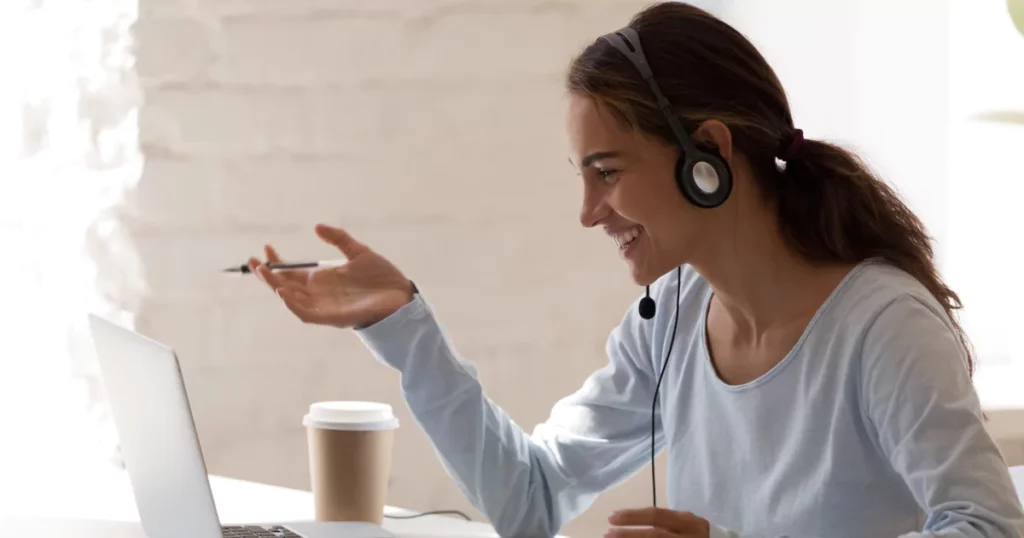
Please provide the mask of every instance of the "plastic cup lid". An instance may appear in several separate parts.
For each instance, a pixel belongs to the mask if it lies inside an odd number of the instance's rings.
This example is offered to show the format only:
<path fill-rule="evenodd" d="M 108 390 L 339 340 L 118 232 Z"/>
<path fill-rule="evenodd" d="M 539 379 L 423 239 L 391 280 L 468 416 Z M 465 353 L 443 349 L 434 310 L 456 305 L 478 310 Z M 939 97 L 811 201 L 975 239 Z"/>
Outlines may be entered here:
<path fill-rule="evenodd" d="M 310 407 L 308 413 L 303 420 L 303 424 L 310 427 L 340 430 L 380 430 L 398 428 L 398 421 L 394 416 L 391 406 L 383 403 L 358 401 L 330 401 L 313 403 Z"/>

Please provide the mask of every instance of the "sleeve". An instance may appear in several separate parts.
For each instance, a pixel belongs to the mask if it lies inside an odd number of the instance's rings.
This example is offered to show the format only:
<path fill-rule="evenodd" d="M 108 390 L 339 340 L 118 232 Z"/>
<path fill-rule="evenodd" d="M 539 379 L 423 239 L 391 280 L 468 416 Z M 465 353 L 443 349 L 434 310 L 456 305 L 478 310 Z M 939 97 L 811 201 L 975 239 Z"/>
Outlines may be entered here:
<path fill-rule="evenodd" d="M 905 534 L 901 538 L 947 537 L 1021 537 L 1024 526 L 1024 513 L 1013 487 L 1007 464 L 985 428 L 980 404 L 968 373 L 963 351 L 943 312 L 935 304 L 931 308 L 918 298 L 905 296 L 892 301 L 878 316 L 866 333 L 861 370 L 862 403 L 869 425 L 874 428 L 880 448 L 895 470 L 900 474 L 927 518 L 921 531 Z"/>
<path fill-rule="evenodd" d="M 640 319 L 632 307 L 607 340 L 608 363 L 588 377 L 579 390 L 555 404 L 548 419 L 529 435 L 485 395 L 473 366 L 457 354 L 421 295 L 415 294 L 413 301 L 377 324 L 356 331 L 376 359 L 400 371 L 402 392 L 418 424 L 423 428 L 446 469 L 469 500 L 487 517 L 500 536 L 554 536 L 564 524 L 586 510 L 601 492 L 639 471 L 650 457 L 651 401 L 655 390 L 648 321 Z M 657 414 L 656 450 L 661 450 L 664 440 Z"/>

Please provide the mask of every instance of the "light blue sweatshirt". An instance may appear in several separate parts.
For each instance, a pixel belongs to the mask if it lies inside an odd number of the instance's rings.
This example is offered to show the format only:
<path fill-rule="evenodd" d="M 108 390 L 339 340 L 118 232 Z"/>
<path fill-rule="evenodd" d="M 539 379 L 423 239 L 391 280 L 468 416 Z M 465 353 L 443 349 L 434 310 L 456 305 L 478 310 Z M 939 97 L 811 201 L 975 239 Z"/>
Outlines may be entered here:
<path fill-rule="evenodd" d="M 984 428 L 980 407 L 966 369 L 965 357 L 940 306 L 915 279 L 888 264 L 868 261 L 851 271 L 818 311 L 797 344 L 781 362 L 760 378 L 742 385 L 727 385 L 716 375 L 708 355 L 704 321 L 712 291 L 707 281 L 686 265 L 681 272 L 678 331 L 659 395 L 656 442 L 658 450 L 668 448 L 667 507 L 700 515 L 712 524 L 711 536 L 774 538 L 1021 537 L 1024 517 L 1004 460 Z M 651 286 L 658 308 L 653 320 L 639 318 L 634 302 L 607 340 L 608 362 L 584 381 L 580 390 L 555 404 L 548 420 L 528 434 L 487 398 L 471 363 L 460 356 L 421 295 L 383 321 L 356 332 L 378 360 L 398 370 L 407 403 L 458 486 L 504 537 L 549 537 L 591 505 L 598 494 L 642 469 L 650 460 L 651 401 L 672 331 L 677 277 L 675 269 Z M 629 508 L 650 506 L 650 498 L 637 498 Z"/>

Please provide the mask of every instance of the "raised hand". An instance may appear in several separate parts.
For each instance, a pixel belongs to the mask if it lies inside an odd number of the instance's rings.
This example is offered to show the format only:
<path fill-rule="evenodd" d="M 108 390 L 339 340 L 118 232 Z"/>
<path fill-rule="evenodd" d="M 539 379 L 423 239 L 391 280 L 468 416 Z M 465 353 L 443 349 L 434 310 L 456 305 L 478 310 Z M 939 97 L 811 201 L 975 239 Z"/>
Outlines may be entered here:
<path fill-rule="evenodd" d="M 344 328 L 353 327 L 360 328 L 372 325 L 387 317 L 413 299 L 413 284 L 389 261 L 352 237 L 345 230 L 321 224 L 315 227 L 316 234 L 324 241 L 336 247 L 345 256 L 347 263 L 343 266 L 308 270 L 273 271 L 257 258 L 249 258 L 250 269 L 280 297 L 287 308 L 303 322 Z M 282 263 L 281 258 L 272 246 L 266 245 L 265 252 L 268 263 Z"/>

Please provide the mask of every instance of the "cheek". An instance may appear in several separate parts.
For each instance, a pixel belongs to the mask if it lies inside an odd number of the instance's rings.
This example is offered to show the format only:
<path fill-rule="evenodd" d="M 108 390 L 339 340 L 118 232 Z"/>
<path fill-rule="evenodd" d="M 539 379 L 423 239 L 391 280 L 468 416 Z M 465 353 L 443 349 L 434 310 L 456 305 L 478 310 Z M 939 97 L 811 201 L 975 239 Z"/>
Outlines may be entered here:
<path fill-rule="evenodd" d="M 613 194 L 614 200 L 614 206 L 622 215 L 647 227 L 654 227 L 660 222 L 673 219 L 679 211 L 682 199 L 674 184 L 665 184 L 664 180 L 657 180 L 653 178 L 637 178 L 630 184 L 624 184 Z"/>
<path fill-rule="evenodd" d="M 610 207 L 617 213 L 624 218 L 633 222 L 642 223 L 650 214 L 652 209 L 651 205 L 651 200 L 640 190 L 621 186 L 609 193 L 607 200 Z"/>

